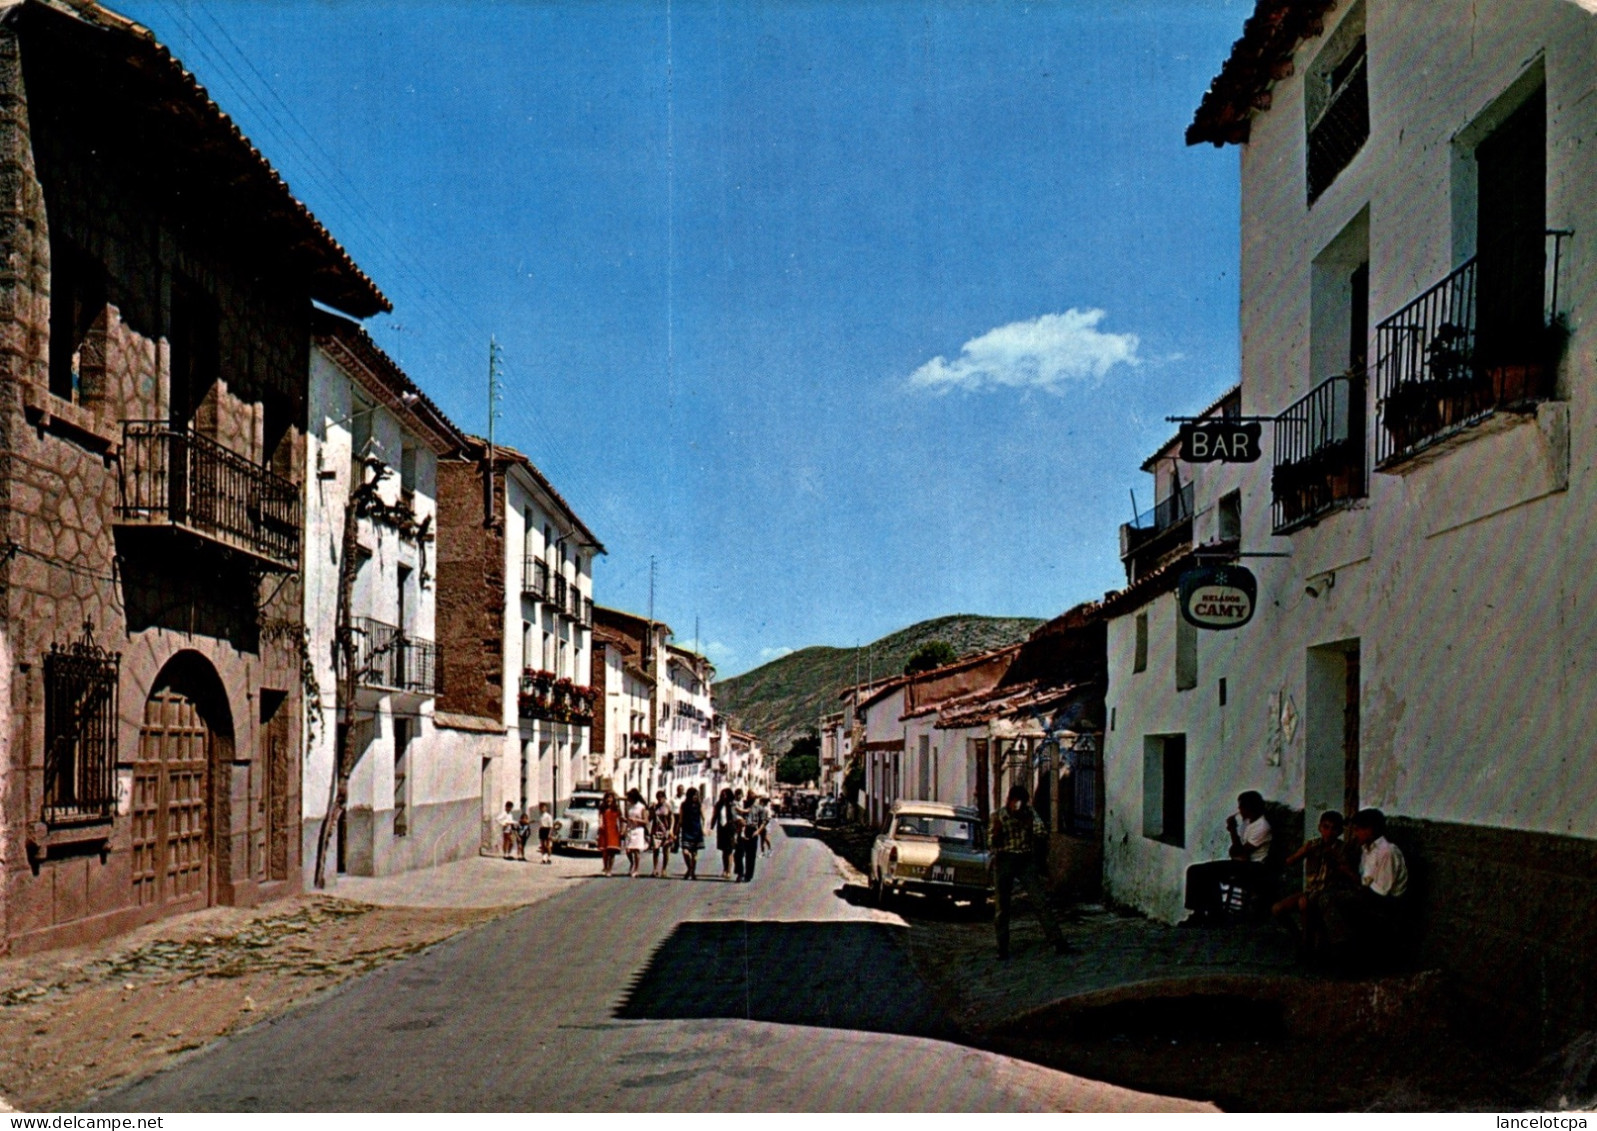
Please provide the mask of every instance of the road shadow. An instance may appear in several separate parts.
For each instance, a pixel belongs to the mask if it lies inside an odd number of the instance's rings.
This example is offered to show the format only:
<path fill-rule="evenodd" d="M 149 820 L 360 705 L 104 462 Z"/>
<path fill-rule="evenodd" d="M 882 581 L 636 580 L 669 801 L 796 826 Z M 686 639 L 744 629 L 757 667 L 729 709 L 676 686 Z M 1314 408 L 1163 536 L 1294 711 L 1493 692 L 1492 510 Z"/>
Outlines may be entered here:
<path fill-rule="evenodd" d="M 950 900 L 926 897 L 914 894 L 890 895 L 881 909 L 896 913 L 907 920 L 956 923 L 991 920 L 993 908 L 985 901 L 958 903 Z M 845 883 L 833 891 L 835 897 L 853 907 L 874 908 L 878 905 L 869 888 L 863 885 Z"/>
<path fill-rule="evenodd" d="M 727 1018 L 955 1040 L 961 1035 L 939 1008 L 911 965 L 896 935 L 906 928 L 871 922 L 790 922 L 726 921 L 680 923 L 655 951 L 613 1015 L 619 1019 L 647 1020 Z"/>

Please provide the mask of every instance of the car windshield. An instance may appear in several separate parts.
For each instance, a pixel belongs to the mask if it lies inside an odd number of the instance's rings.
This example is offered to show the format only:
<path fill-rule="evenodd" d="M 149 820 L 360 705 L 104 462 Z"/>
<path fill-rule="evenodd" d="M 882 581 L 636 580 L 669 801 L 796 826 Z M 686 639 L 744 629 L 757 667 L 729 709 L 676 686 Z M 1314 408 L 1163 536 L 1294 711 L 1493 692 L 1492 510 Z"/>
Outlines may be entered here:
<path fill-rule="evenodd" d="M 569 801 L 567 809 L 596 809 L 598 805 L 598 799 L 594 798 L 573 798 Z"/>
<path fill-rule="evenodd" d="M 970 845 L 976 841 L 976 827 L 973 822 L 959 818 L 917 815 L 900 815 L 895 826 L 895 835 L 934 838 L 943 843 Z"/>

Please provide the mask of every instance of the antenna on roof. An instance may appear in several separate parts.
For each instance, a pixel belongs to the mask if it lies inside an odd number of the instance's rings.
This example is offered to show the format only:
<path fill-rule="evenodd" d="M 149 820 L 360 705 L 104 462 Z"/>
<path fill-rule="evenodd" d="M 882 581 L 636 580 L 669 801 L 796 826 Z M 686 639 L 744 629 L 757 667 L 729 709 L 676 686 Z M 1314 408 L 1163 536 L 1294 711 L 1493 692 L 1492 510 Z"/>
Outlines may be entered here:
<path fill-rule="evenodd" d="M 499 405 L 503 399 L 503 386 L 500 368 L 502 352 L 495 339 L 491 335 L 489 350 L 488 385 L 488 417 L 487 426 L 488 456 L 491 464 L 493 457 L 495 442 L 496 424 L 499 414 Z"/>

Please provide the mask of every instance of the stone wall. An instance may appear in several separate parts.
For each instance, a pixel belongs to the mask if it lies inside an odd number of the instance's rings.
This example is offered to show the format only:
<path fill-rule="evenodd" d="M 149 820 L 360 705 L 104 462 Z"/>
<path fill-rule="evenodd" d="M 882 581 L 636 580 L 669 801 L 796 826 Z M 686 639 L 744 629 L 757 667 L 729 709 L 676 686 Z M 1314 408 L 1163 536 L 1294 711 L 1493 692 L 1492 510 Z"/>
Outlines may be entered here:
<path fill-rule="evenodd" d="M 58 944 L 112 931 L 197 903 L 246 902 L 298 888 L 299 737 L 303 723 L 299 585 L 293 574 L 261 573 L 202 537 L 120 525 L 122 420 L 165 418 L 169 407 L 170 325 L 175 280 L 185 278 L 215 301 L 218 347 L 214 372 L 193 421 L 227 447 L 297 480 L 308 340 L 306 291 L 187 236 L 177 202 L 142 199 L 139 171 L 77 147 L 71 130 L 42 128 L 50 114 L 28 102 L 24 50 L 10 25 L 0 25 L 0 436 L 0 503 L 8 552 L 0 566 L 1 607 L 15 660 L 5 718 L 13 758 L 0 770 L 3 937 L 13 949 Z M 134 900 L 130 800 L 147 697 L 163 679 L 198 697 L 196 679 L 215 681 L 205 709 L 212 732 L 206 800 L 208 877 L 202 892 L 182 904 L 140 905 Z M 81 638 L 88 623 L 96 644 L 121 655 L 116 760 L 121 797 L 115 819 L 91 837 L 43 824 L 41 809 L 45 783 L 43 658 L 51 646 Z M 83 383 L 72 398 L 49 390 L 52 237 L 103 270 L 106 303 L 84 348 Z"/>

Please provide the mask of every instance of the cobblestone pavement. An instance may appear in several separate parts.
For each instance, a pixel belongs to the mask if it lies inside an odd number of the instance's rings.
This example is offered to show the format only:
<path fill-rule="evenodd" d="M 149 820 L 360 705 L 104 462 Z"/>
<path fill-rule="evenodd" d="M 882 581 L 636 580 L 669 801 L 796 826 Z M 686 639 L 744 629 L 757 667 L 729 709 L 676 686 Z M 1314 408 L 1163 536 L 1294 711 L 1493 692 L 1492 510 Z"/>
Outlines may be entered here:
<path fill-rule="evenodd" d="M 93 1101 L 102 1110 L 597 1110 L 601 1111 L 882 1110 L 1200 1110 L 1203 1106 L 1105 1085 L 967 1045 L 908 961 L 901 917 L 849 902 L 835 856 L 813 837 L 780 835 L 752 884 L 617 878 L 586 883 L 340 988 L 292 1012 L 214 1043 L 153 1076 Z"/>
<path fill-rule="evenodd" d="M 467 929 L 567 890 L 599 870 L 595 858 L 557 856 L 551 866 L 475 856 L 433 869 L 380 878 L 339 876 L 330 894 L 302 896 L 249 909 L 219 907 L 156 923 L 98 944 L 0 960 L 0 1102 L 28 1110 L 71 1109 L 93 1091 L 148 1072 L 216 1038 L 269 1017 L 321 991 L 406 957 Z"/>

